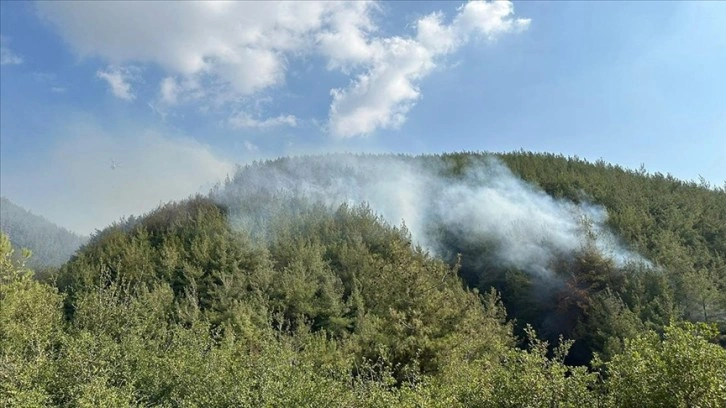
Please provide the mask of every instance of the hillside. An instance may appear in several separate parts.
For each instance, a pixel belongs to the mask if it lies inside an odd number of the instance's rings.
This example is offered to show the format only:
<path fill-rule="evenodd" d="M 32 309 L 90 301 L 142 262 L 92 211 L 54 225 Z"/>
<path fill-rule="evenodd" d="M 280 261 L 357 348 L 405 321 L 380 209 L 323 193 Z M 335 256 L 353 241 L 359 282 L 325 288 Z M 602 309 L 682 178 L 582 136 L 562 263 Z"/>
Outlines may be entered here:
<path fill-rule="evenodd" d="M 80 236 L 16 205 L 6 198 L 0 196 L 0 230 L 9 236 L 14 246 L 31 250 L 33 255 L 29 260 L 29 266 L 35 268 L 58 267 L 67 261 L 71 256 L 88 238 Z"/>
<path fill-rule="evenodd" d="M 723 406 L 726 402 L 726 349 L 716 343 L 726 327 L 726 191 L 673 179 L 570 158 L 521 152 L 503 156 L 467 152 L 440 156 L 338 155 L 281 159 L 249 165 L 207 195 L 165 205 L 150 213 L 122 221 L 99 232 L 59 270 L 54 286 L 29 280 L 24 271 L 4 257 L 0 284 L 1 392 L 15 405 L 96 406 L 514 406 Z"/>
<path fill-rule="evenodd" d="M 470 153 L 415 157 L 331 155 L 314 159 L 284 159 L 247 166 L 215 194 L 231 211 L 232 222 L 250 231 L 267 231 L 264 221 L 276 214 L 292 215 L 300 203 L 284 209 L 285 196 L 329 204 L 365 202 L 393 226 L 404 220 L 416 243 L 453 265 L 461 254 L 461 275 L 470 286 L 485 291 L 492 286 L 501 291 L 508 309 L 521 318 L 520 307 L 546 314 L 524 319 L 556 337 L 564 329 L 544 327 L 548 308 L 560 307 L 548 296 L 535 303 L 525 287 L 556 297 L 569 297 L 556 288 L 563 285 L 552 278 L 564 279 L 565 292 L 593 285 L 597 293 L 607 289 L 632 302 L 659 302 L 658 311 L 647 311 L 647 305 L 628 305 L 661 325 L 673 316 L 725 324 L 724 296 L 726 281 L 726 191 L 657 174 L 651 175 L 601 163 L 593 164 L 574 158 L 520 152 L 498 156 Z M 654 291 L 646 301 L 641 294 L 625 294 L 631 285 L 650 287 Z M 607 282 L 590 282 L 585 273 Z M 574 291 L 582 295 L 592 291 Z M 580 298 L 571 301 L 583 304 Z"/>

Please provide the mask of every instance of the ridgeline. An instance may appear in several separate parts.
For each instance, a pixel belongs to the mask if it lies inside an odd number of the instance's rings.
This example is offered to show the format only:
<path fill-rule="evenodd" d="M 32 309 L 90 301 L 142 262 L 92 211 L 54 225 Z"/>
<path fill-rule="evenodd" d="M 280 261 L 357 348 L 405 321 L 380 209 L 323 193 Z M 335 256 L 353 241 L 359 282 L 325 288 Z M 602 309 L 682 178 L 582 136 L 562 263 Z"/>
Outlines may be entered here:
<path fill-rule="evenodd" d="M 49 278 L 39 281 L 12 253 L 10 240 L 3 235 L 0 252 L 0 399 L 10 406 L 312 406 L 573 407 L 726 406 L 726 218 L 726 189 L 564 156 L 520 152 L 508 154 L 459 153 L 436 156 L 366 156 L 338 155 L 281 159 L 248 165 L 209 194 L 162 206 L 146 215 L 124 219 L 98 232 Z"/>

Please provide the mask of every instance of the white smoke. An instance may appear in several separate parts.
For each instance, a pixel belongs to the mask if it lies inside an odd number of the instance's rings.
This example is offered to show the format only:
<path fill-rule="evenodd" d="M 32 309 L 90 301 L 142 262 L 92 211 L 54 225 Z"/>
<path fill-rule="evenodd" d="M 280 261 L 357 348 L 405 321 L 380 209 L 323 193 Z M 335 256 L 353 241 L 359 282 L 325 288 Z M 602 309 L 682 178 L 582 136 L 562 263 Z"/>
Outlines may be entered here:
<path fill-rule="evenodd" d="M 609 216 L 603 206 L 553 198 L 540 189 L 515 176 L 505 165 L 491 157 L 483 157 L 475 163 L 470 163 L 463 174 L 443 176 L 448 170 L 444 162 L 431 166 L 437 160 L 389 156 L 332 155 L 282 160 L 272 163 L 254 165 L 241 170 L 236 179 L 225 191 L 226 203 L 234 205 L 234 198 L 262 194 L 301 198 L 322 203 L 333 208 L 341 204 L 367 204 L 390 224 L 397 225 L 404 222 L 416 242 L 437 256 L 446 251 L 439 240 L 438 229 L 445 228 L 449 233 L 468 241 L 491 243 L 490 255 L 501 266 L 512 267 L 545 277 L 551 274 L 551 266 L 558 256 L 575 253 L 587 245 L 593 245 L 604 256 L 611 259 L 619 267 L 630 263 L 649 264 L 644 258 L 624 247 L 605 225 Z M 249 220 L 237 220 L 249 228 Z"/>

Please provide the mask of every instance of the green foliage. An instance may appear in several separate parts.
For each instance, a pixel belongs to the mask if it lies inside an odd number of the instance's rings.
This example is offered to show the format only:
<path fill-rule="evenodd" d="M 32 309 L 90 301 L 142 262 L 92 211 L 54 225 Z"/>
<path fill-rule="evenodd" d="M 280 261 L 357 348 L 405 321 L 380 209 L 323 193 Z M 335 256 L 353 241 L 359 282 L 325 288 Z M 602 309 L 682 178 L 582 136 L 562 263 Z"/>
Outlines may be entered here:
<path fill-rule="evenodd" d="M 60 270 L 57 280 L 59 288 L 68 294 L 67 307 L 73 311 L 80 295 L 97 285 L 105 286 L 115 282 L 127 286 L 132 293 L 143 288 L 150 289 L 161 283 L 170 285 L 178 302 L 188 302 L 197 307 L 216 325 L 235 321 L 234 312 L 249 307 L 261 307 L 262 297 L 267 293 L 273 277 L 269 258 L 265 249 L 257 246 L 242 233 L 232 231 L 224 216 L 224 210 L 205 199 L 199 197 L 184 204 L 169 204 L 139 220 L 131 220 L 115 225 L 100 233 L 76 256 Z"/>
<path fill-rule="evenodd" d="M 606 364 L 608 397 L 612 405 L 622 407 L 663 406 L 672 407 L 726 407 L 726 350 L 709 342 L 719 333 L 714 327 L 703 324 L 695 325 L 687 323 L 677 326 L 666 327 L 663 340 L 655 332 L 648 332 L 625 342 L 625 349 L 622 354 L 616 355 Z"/>
<path fill-rule="evenodd" d="M 632 247 L 662 268 L 671 292 L 669 301 L 683 311 L 683 316 L 694 320 L 719 323 L 726 331 L 726 189 L 713 188 L 702 182 L 685 182 L 660 173 L 649 174 L 643 169 L 632 171 L 600 161 L 594 164 L 578 158 L 568 158 L 560 155 L 517 152 L 499 155 L 512 171 L 528 181 L 540 186 L 551 195 L 570 199 L 578 202 L 584 199 L 604 205 L 609 213 L 608 225 Z"/>
<path fill-rule="evenodd" d="M 264 406 L 353 407 L 531 407 L 726 406 L 726 350 L 715 343 L 724 320 L 726 208 L 723 193 L 658 175 L 650 176 L 614 167 L 555 156 L 519 153 L 501 156 L 517 172 L 554 195 L 581 201 L 585 197 L 608 206 L 611 227 L 657 264 L 654 268 L 636 265 L 618 266 L 587 242 L 580 251 L 552 262 L 556 277 L 548 282 L 516 269 L 472 261 L 486 261 L 491 242 L 453 242 L 463 255 L 441 260 L 414 246 L 407 228 L 389 226 L 367 206 L 333 208 L 254 190 L 256 180 L 228 185 L 246 198 L 223 204 L 202 196 L 163 206 L 142 217 L 125 220 L 97 233 L 50 281 L 38 281 L 12 249 L 9 239 L 0 234 L 0 406 L 114 407 L 135 406 L 190 407 Z M 430 160 L 447 177 L 460 177 L 486 155 L 459 154 L 406 160 Z M 684 323 L 684 319 L 707 321 L 710 325 Z M 281 162 L 254 165 L 261 171 Z M 325 166 L 308 169 L 325 173 Z M 441 239 L 454 239 L 442 230 Z"/>
<path fill-rule="evenodd" d="M 25 268 L 24 263 L 15 260 L 9 238 L 0 232 L 0 401 L 5 401 L 12 406 L 44 406 L 50 404 L 50 395 L 43 385 L 54 373 L 53 361 L 56 344 L 62 340 L 63 331 L 61 310 L 62 298 L 56 289 L 33 280 L 31 271 Z"/>
<path fill-rule="evenodd" d="M 458 251 L 463 257 L 462 276 L 469 285 L 484 290 L 492 286 L 500 291 L 510 317 L 518 320 L 518 334 L 527 322 L 552 343 L 561 334 L 575 341 L 569 362 L 587 363 L 595 351 L 605 357 L 622 348 L 623 340 L 644 328 L 659 329 L 678 319 L 716 323 L 726 332 L 726 190 L 710 188 L 703 183 L 685 182 L 658 173 L 650 175 L 643 170 L 631 171 L 602 162 L 590 163 L 584 160 L 557 155 L 517 152 L 505 154 L 460 153 L 441 155 L 446 177 L 458 177 L 469 169 L 476 169 L 479 162 L 495 157 L 503 161 L 516 174 L 555 197 L 604 205 L 609 213 L 608 226 L 631 248 L 653 262 L 652 268 L 635 265 L 617 267 L 599 252 L 586 244 L 573 262 L 566 254 L 551 267 L 564 282 L 562 291 L 521 271 L 505 269 L 487 261 L 493 243 L 472 241 L 453 234 L 447 237 L 446 226 L 438 226 L 439 241 L 454 249 L 447 259 L 452 263 Z M 422 163 L 435 163 L 435 158 L 423 156 Z"/>

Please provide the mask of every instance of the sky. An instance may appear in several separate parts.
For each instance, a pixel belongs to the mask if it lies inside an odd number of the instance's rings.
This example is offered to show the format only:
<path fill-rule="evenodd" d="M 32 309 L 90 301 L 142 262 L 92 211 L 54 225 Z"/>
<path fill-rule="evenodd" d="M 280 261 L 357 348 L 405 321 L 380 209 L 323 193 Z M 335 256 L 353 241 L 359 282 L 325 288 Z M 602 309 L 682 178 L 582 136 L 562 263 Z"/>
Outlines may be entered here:
<path fill-rule="evenodd" d="M 500 152 L 518 150 L 556 153 L 672 175 L 683 180 L 705 180 L 718 187 L 726 184 L 726 18 L 726 2 L 452 2 L 151 2 L 37 2 L 1 1 L 0 6 L 0 195 L 75 232 L 88 234 L 128 215 L 144 213 L 167 201 L 206 191 L 244 163 L 278 156 L 340 152 L 438 153 L 464 150 Z"/>

